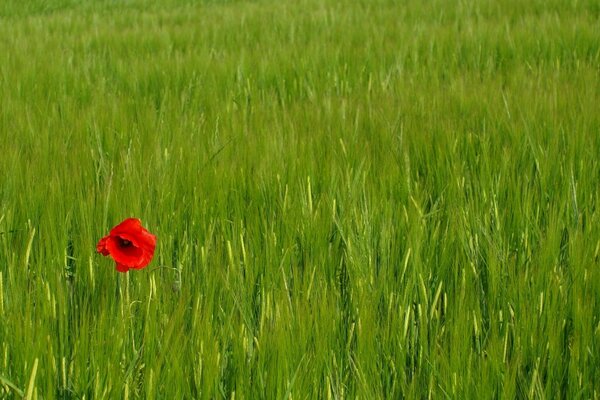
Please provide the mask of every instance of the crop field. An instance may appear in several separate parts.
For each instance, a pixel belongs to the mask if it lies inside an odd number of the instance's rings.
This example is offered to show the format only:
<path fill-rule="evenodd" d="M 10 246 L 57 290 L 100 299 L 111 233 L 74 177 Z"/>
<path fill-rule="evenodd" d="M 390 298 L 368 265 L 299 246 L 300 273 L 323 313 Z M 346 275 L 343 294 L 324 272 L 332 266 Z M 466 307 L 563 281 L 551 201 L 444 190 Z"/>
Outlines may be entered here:
<path fill-rule="evenodd" d="M 225 1 L 143 0 L 1 0 L 0 5 L 0 399 L 600 399 L 600 3 L 596 0 L 354 0 Z M 138 218 L 158 238 L 153 260 L 146 268 L 120 273 L 112 260 L 96 253 L 96 243 L 128 216 Z"/>

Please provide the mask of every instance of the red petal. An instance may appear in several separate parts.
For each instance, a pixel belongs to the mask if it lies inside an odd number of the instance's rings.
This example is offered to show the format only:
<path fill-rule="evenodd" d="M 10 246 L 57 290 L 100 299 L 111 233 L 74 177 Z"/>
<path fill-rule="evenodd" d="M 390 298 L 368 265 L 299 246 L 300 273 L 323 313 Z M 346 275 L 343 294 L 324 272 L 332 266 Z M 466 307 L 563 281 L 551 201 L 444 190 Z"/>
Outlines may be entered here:
<path fill-rule="evenodd" d="M 129 269 L 130 268 L 122 264 L 118 263 L 116 263 L 116 270 L 123 273 L 128 272 Z"/>
<path fill-rule="evenodd" d="M 147 231 L 146 229 L 142 228 L 142 233 L 137 237 L 139 246 L 143 249 L 145 253 L 149 253 L 151 259 L 154 253 L 156 245 L 156 236 Z"/>
<path fill-rule="evenodd" d="M 109 255 L 109 252 L 106 247 L 106 243 L 109 236 L 105 236 L 99 241 L 96 247 L 97 252 L 103 254 L 101 255 L 105 256 Z"/>
<path fill-rule="evenodd" d="M 141 221 L 136 218 L 127 218 L 122 222 L 118 225 L 111 229 L 110 234 L 111 236 L 123 234 L 137 234 L 143 229 L 141 225 Z"/>
<path fill-rule="evenodd" d="M 137 247 L 134 245 L 125 248 L 120 246 L 120 242 L 122 239 L 118 236 L 110 236 L 106 243 L 106 246 L 109 252 L 112 257 L 117 263 L 125 265 L 130 268 L 139 265 L 141 259 L 142 259 L 144 252 L 141 248 Z"/>

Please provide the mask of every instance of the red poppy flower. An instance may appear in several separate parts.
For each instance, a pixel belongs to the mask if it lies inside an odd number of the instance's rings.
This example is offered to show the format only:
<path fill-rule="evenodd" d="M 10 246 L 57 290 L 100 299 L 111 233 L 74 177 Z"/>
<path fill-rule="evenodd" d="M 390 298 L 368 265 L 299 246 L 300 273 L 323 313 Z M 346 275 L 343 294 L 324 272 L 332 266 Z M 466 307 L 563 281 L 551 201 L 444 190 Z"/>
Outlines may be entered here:
<path fill-rule="evenodd" d="M 151 233 L 141 226 L 141 220 L 134 218 L 128 218 L 112 229 L 108 235 L 100 239 L 96 247 L 97 252 L 105 256 L 109 255 L 115 260 L 117 272 L 126 272 L 130 269 L 141 269 L 145 267 L 149 264 L 153 257 L 156 245 L 156 236 Z"/>

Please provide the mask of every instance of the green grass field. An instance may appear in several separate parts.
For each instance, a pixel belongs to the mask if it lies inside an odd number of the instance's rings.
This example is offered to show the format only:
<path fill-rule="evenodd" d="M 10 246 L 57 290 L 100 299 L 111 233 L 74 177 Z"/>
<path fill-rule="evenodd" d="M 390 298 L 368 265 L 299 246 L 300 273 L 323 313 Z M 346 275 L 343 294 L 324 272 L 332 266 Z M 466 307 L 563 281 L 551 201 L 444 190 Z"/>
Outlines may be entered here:
<path fill-rule="evenodd" d="M 0 8 L 0 398 L 75 399 L 319 399 L 511 399 L 600 399 L 600 5 L 599 1 L 435 0 L 162 1 L 2 0 Z M 111 260 L 95 253 L 96 242 L 122 219 L 136 216 L 159 238 L 155 258 L 148 268 L 120 275 Z"/>

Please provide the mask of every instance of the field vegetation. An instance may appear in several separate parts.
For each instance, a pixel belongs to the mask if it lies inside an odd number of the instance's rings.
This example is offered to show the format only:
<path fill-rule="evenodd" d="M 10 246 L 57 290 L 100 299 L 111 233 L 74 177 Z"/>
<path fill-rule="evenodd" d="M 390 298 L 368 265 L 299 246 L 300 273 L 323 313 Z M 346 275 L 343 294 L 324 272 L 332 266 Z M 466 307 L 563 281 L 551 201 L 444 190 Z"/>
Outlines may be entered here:
<path fill-rule="evenodd" d="M 434 399 L 600 398 L 600 3 L 595 0 L 439 0 L 157 1 L 3 0 L 0 4 L 0 397 L 50 399 L 215 399 L 344 398 Z M 153 262 L 146 269 L 119 274 L 111 261 L 95 253 L 96 242 L 126 217 L 138 217 L 159 239 Z"/>

